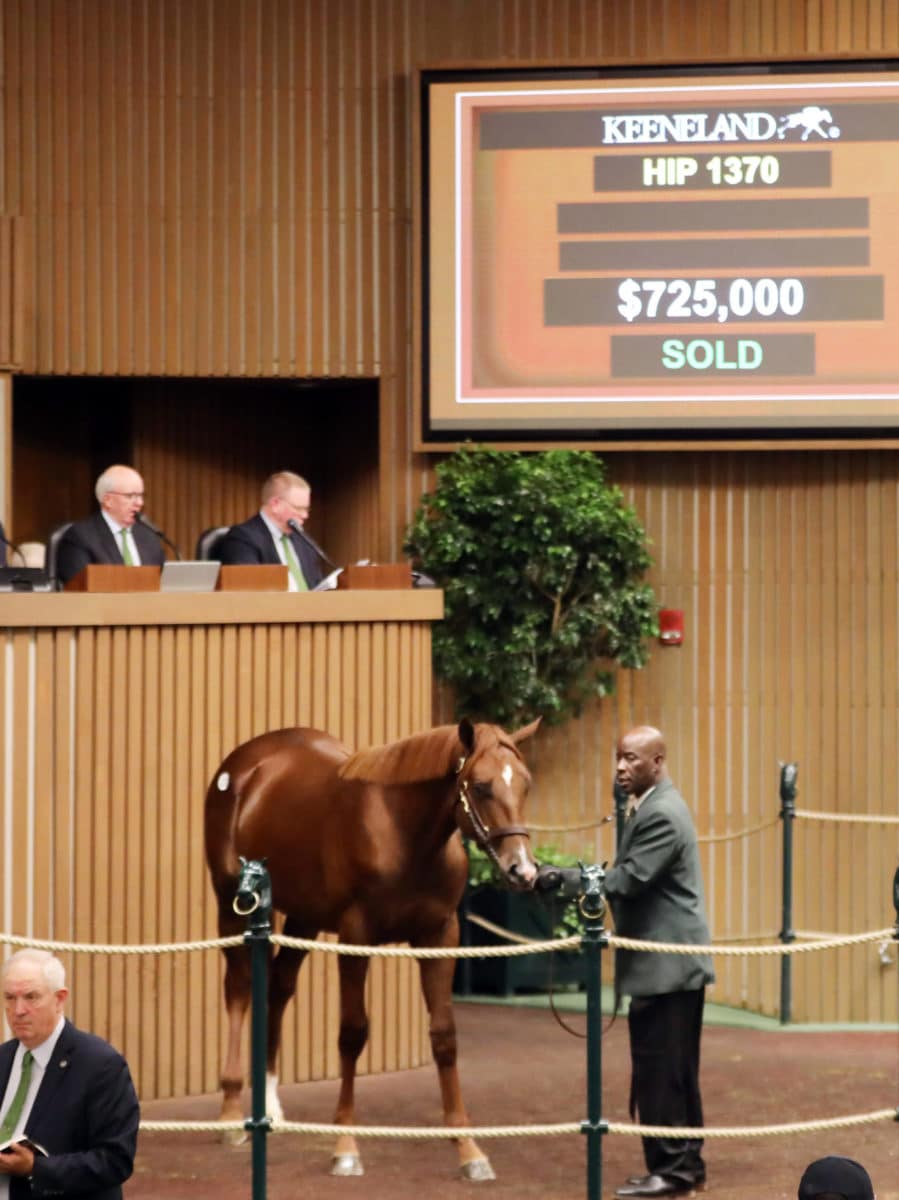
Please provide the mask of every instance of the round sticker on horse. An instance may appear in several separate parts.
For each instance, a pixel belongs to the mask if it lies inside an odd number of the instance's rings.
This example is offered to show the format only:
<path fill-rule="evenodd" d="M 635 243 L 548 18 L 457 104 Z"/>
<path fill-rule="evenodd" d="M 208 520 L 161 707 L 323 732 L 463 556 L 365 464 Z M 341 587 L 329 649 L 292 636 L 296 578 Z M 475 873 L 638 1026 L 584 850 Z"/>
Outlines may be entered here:
<path fill-rule="evenodd" d="M 461 834 L 478 842 L 512 889 L 532 889 L 537 871 L 522 818 L 531 777 L 516 746 L 536 731 L 539 720 L 513 733 L 465 719 L 457 726 L 444 726 L 380 747 L 351 752 L 328 733 L 303 727 L 262 734 L 236 748 L 216 770 L 206 796 L 205 823 L 206 856 L 217 899 L 220 936 L 243 933 L 244 923 L 232 910 L 240 859 L 267 859 L 275 908 L 285 914 L 284 935 L 312 939 L 321 931 L 336 933 L 340 942 L 366 945 L 407 941 L 413 948 L 458 946 L 457 910 L 468 874 Z M 456 1037 L 451 993 L 455 959 L 419 959 L 421 985 L 429 1016 L 429 1032 L 447 1127 L 470 1125 L 458 1081 Z M 340 1088 L 334 1124 L 354 1125 L 354 1081 L 357 1060 L 368 1039 L 368 1020 L 363 1000 L 368 958 L 340 955 Z M 241 1028 L 250 1000 L 249 950 L 243 946 L 224 949 L 228 1045 L 222 1077 L 222 1120 L 241 1119 Z M 275 1071 L 284 1009 L 293 995 L 305 951 L 282 945 L 273 959 L 269 977 L 268 1116 L 282 1118 Z M 472 1138 L 457 1139 L 461 1173 L 468 1179 L 493 1179 L 491 1165 Z M 335 1147 L 331 1173 L 346 1175 L 363 1173 L 356 1139 L 342 1134 Z"/>

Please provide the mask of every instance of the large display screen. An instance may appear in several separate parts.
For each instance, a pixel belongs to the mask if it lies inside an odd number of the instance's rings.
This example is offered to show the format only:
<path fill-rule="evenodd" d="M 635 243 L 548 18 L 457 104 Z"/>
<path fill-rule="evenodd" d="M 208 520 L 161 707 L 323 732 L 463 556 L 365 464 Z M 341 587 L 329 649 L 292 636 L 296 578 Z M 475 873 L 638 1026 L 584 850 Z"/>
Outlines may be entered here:
<path fill-rule="evenodd" d="M 621 441 L 899 435 L 899 62 L 660 69 L 612 73 L 423 71 L 421 75 L 420 368 L 423 447 L 471 439 Z"/>

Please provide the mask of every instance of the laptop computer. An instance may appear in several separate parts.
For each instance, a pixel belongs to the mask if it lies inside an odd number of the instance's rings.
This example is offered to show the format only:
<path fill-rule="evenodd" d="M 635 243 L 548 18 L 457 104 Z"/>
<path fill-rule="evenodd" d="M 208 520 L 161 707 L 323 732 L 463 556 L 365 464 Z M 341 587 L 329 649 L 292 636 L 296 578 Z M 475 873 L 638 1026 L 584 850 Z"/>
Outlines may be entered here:
<path fill-rule="evenodd" d="M 168 561 L 162 565 L 160 580 L 160 591 L 208 592 L 215 589 L 221 565 L 218 561 L 197 561 Z"/>

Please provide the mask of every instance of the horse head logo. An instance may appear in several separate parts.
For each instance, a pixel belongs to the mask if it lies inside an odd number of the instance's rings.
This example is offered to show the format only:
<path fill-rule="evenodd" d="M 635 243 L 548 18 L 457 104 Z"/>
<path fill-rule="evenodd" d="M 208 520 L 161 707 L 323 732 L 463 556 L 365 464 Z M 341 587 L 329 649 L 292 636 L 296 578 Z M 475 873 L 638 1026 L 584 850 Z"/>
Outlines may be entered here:
<path fill-rule="evenodd" d="M 840 129 L 833 124 L 833 119 L 829 110 L 815 105 L 804 106 L 800 111 L 785 115 L 779 122 L 777 132 L 778 139 L 783 140 L 789 130 L 802 129 L 800 141 L 806 142 L 813 132 L 826 141 L 840 136 Z"/>

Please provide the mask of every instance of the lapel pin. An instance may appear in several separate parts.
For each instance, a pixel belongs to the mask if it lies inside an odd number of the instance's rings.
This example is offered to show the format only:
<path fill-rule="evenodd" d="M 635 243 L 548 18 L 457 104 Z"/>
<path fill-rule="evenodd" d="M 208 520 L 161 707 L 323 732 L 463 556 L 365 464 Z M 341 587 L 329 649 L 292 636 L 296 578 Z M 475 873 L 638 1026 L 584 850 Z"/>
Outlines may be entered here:
<path fill-rule="evenodd" d="M 62 1059 L 64 1060 L 61 1060 L 59 1065 L 60 1069 L 64 1069 L 68 1066 L 68 1062 L 66 1059 Z"/>

